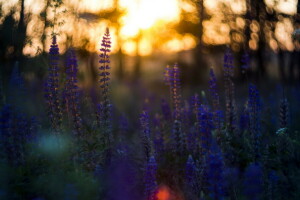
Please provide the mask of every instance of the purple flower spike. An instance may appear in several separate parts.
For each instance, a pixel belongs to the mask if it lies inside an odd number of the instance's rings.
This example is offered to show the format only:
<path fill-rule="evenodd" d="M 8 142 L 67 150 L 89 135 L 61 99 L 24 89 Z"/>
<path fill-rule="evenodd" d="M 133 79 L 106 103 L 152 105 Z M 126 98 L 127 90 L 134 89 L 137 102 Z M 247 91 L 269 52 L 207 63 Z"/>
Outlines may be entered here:
<path fill-rule="evenodd" d="M 209 150 L 211 144 L 212 138 L 213 121 L 213 117 L 211 112 L 209 110 L 208 106 L 202 105 L 199 108 L 198 114 L 199 122 L 199 129 L 201 136 L 200 135 L 201 145 L 204 152 L 202 153 L 206 154 Z"/>
<path fill-rule="evenodd" d="M 142 130 L 141 141 L 142 139 L 142 143 L 144 150 L 144 154 L 147 162 L 149 160 L 152 148 L 150 136 L 150 128 L 149 121 L 150 121 L 148 112 L 147 111 L 143 111 L 143 112 L 140 116 L 140 122 Z"/>
<path fill-rule="evenodd" d="M 210 69 L 210 71 L 209 76 L 210 74 L 209 85 L 210 89 L 209 89 L 212 101 L 213 107 L 213 112 L 214 124 L 215 128 L 217 128 L 219 132 L 221 131 L 222 121 L 222 117 L 221 119 L 222 114 L 220 108 L 220 100 L 219 95 L 217 91 L 217 82 L 216 77 L 214 73 L 213 69 Z"/>
<path fill-rule="evenodd" d="M 196 166 L 194 161 L 191 155 L 189 155 L 186 165 L 185 172 L 185 177 L 186 183 L 192 187 L 195 181 L 196 175 Z"/>
<path fill-rule="evenodd" d="M 233 56 L 230 48 L 227 48 L 225 53 L 224 56 L 224 76 L 233 77 L 234 73 L 234 69 L 233 62 L 234 58 Z"/>
<path fill-rule="evenodd" d="M 250 56 L 248 52 L 245 52 L 243 55 L 241 60 L 242 64 L 241 68 L 244 70 L 246 70 L 250 68 Z"/>
<path fill-rule="evenodd" d="M 56 36 L 53 36 L 52 40 L 52 44 L 50 47 L 49 53 L 50 57 L 50 64 L 48 72 L 48 78 L 45 85 L 45 97 L 47 105 L 48 117 L 50 118 L 51 124 L 52 129 L 57 133 L 59 133 L 62 119 L 62 114 L 60 102 L 59 97 L 59 50 L 58 46 L 56 42 Z"/>
<path fill-rule="evenodd" d="M 180 120 L 181 114 L 182 101 L 181 96 L 181 92 L 180 75 L 180 71 L 179 67 L 177 63 L 175 63 L 173 67 L 171 67 L 167 66 L 164 77 L 165 77 L 165 81 L 166 83 L 170 88 L 170 92 L 173 108 L 173 115 L 175 120 Z"/>
<path fill-rule="evenodd" d="M 281 99 L 279 109 L 280 110 L 279 115 L 279 122 L 280 128 L 287 128 L 289 123 L 289 107 L 288 100 L 286 98 L 282 98 L 284 99 Z"/>
<path fill-rule="evenodd" d="M 260 133 L 261 127 L 261 109 L 259 93 L 255 85 L 251 84 L 249 86 L 249 98 L 248 102 L 249 116 L 249 123 L 250 133 L 252 137 L 253 141 L 253 147 L 256 160 L 257 159 L 259 155 L 259 139 L 261 135 L 261 131 Z"/>
<path fill-rule="evenodd" d="M 208 188 L 212 199 L 216 199 L 220 200 L 224 199 L 224 179 L 223 175 L 224 167 L 222 152 L 221 151 L 217 145 L 214 141 L 210 150 L 210 153 L 207 159 L 208 168 L 207 171 L 209 187 Z"/>
<path fill-rule="evenodd" d="M 235 100 L 234 95 L 235 97 L 235 89 L 234 84 L 232 80 L 234 73 L 233 58 L 234 60 L 231 50 L 227 47 L 224 57 L 224 63 L 223 67 L 224 75 L 224 80 L 226 103 L 226 123 L 228 131 L 232 133 L 235 133 L 237 128 L 236 106 Z"/>
<path fill-rule="evenodd" d="M 99 70 L 100 68 L 100 86 L 102 94 L 103 100 L 102 98 L 101 120 L 100 124 L 102 124 L 102 128 L 103 128 L 106 140 L 107 146 L 108 144 L 109 146 L 112 141 L 112 137 L 111 110 L 111 104 L 109 96 L 109 90 L 110 74 L 109 69 L 110 71 L 110 58 L 108 53 L 110 52 L 111 45 L 109 29 L 107 28 L 102 40 L 100 52 L 100 59 L 99 61 L 100 65 Z"/>
<path fill-rule="evenodd" d="M 66 70 L 66 75 L 67 81 L 66 79 L 65 93 L 64 91 L 65 96 L 64 97 L 66 102 L 66 106 L 72 117 L 73 126 L 76 132 L 76 134 L 80 134 L 81 133 L 82 125 L 82 120 L 80 116 L 79 109 L 79 90 L 77 84 L 78 81 L 77 78 L 78 67 L 76 55 L 74 50 L 70 49 L 68 54 Z"/>
<path fill-rule="evenodd" d="M 144 176 L 145 187 L 144 194 L 147 200 L 157 200 L 156 195 L 156 191 L 157 187 L 156 178 L 157 166 L 156 161 L 154 157 L 155 156 L 151 156 L 147 165 L 146 169 L 145 178 Z"/>

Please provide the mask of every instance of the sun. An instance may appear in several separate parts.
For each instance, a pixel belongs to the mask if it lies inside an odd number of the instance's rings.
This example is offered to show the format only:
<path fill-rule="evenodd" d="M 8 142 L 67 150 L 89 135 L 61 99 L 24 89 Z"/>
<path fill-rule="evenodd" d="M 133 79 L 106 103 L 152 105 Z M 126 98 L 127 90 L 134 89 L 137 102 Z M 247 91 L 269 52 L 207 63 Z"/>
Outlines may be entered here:
<path fill-rule="evenodd" d="M 180 10 L 178 4 L 178 0 L 120 0 L 120 6 L 128 12 L 119 20 L 123 25 L 121 29 L 121 35 L 126 36 L 132 37 L 138 34 L 140 30 L 145 30 L 150 28 L 159 22 L 167 22 L 179 20 L 179 16 Z"/>

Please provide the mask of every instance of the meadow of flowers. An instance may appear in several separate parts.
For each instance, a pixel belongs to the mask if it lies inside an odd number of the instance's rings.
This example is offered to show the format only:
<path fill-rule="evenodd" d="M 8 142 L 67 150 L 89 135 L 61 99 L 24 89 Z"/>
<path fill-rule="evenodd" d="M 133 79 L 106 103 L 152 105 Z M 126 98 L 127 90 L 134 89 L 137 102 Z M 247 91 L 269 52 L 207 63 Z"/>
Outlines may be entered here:
<path fill-rule="evenodd" d="M 66 61 L 62 62 L 57 43 L 57 36 L 53 36 L 49 54 L 48 74 L 44 81 L 43 90 L 43 97 L 36 94 L 25 84 L 17 62 L 11 74 L 7 92 L 1 92 L 0 133 L 0 178 L 0 199 L 19 199 L 42 200 L 54 199 L 73 200 L 79 199 L 94 200 L 209 200 L 232 199 L 241 200 L 246 199 L 253 200 L 300 199 L 300 163 L 299 110 L 300 95 L 298 86 L 278 86 L 271 89 L 259 90 L 260 86 L 249 81 L 238 88 L 234 78 L 234 56 L 229 47 L 224 51 L 223 76 L 218 80 L 213 69 L 210 69 L 208 87 L 202 91 L 196 90 L 194 94 L 186 95 L 181 83 L 181 67 L 176 63 L 165 68 L 164 81 L 169 93 L 163 96 L 147 97 L 140 95 L 143 100 L 133 99 L 132 113 L 119 112 L 111 96 L 113 88 L 111 84 L 110 53 L 111 45 L 109 29 L 107 29 L 102 39 L 99 60 L 99 73 L 98 82 L 90 92 L 78 87 L 78 63 L 75 49 L 68 49 Z M 28 111 L 27 107 L 33 99 L 40 104 L 44 113 L 35 117 Z M 249 55 L 245 54 L 242 59 L 243 69 L 247 72 L 251 61 Z M 144 92 L 135 88 L 136 92 Z"/>

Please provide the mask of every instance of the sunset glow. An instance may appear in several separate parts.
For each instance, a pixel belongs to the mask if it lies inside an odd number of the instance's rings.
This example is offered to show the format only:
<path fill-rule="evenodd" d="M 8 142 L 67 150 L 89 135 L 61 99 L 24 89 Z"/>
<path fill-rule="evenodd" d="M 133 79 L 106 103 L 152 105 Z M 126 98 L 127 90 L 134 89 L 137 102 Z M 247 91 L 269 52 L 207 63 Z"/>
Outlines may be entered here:
<path fill-rule="evenodd" d="M 155 25 L 155 23 L 176 21 L 179 20 L 179 9 L 177 0 L 150 0 L 152 1 L 146 0 L 121 0 L 119 5 L 127 11 L 125 16 L 121 18 L 120 22 L 124 25 L 121 30 L 121 34 L 125 36 L 134 36 L 138 34 L 139 30 L 144 30 L 149 28 Z"/>
<path fill-rule="evenodd" d="M 137 54 L 144 56 L 150 55 L 154 51 L 158 50 L 169 53 L 192 49 L 196 46 L 199 39 L 193 35 L 188 33 L 179 33 L 171 27 L 181 21 L 181 12 L 187 12 L 190 19 L 196 24 L 199 19 L 196 4 L 189 3 L 185 1 L 175 0 L 101 0 L 83 0 L 79 1 L 65 0 L 61 10 L 66 9 L 68 12 L 64 15 L 59 17 L 59 20 L 64 20 L 65 24 L 55 29 L 61 33 L 58 39 L 60 46 L 61 53 L 63 53 L 67 47 L 66 41 L 68 37 L 72 37 L 72 45 L 75 47 L 82 47 L 91 52 L 99 50 L 100 44 L 99 38 L 103 33 L 106 27 L 110 27 L 112 40 L 112 53 L 117 52 L 121 47 L 123 53 L 133 56 Z M 243 15 L 246 10 L 246 0 L 204 0 L 204 4 L 206 11 L 211 17 L 203 21 L 203 32 L 202 41 L 207 44 L 218 45 L 227 44 L 231 42 L 229 34 L 232 27 L 236 28 L 243 31 L 246 24 L 244 18 L 238 16 L 235 20 L 229 19 L 226 13 L 231 13 L 239 15 Z M 44 30 L 44 25 L 40 14 L 45 7 L 45 0 L 25 0 L 25 12 L 31 14 L 28 24 L 27 34 L 32 41 L 26 45 L 23 51 L 26 55 L 35 56 L 38 50 L 50 45 L 50 40 L 47 39 L 44 44 L 39 40 L 45 31 L 48 39 L 52 31 L 51 27 Z M 271 37 L 267 40 L 270 46 L 274 51 L 279 46 L 283 46 L 288 50 L 292 50 L 294 45 L 291 40 L 282 40 L 294 31 L 290 20 L 286 19 L 281 21 L 276 25 L 275 38 Z M 293 15 L 296 11 L 297 0 L 265 0 L 266 5 L 273 8 L 279 12 Z M 102 18 L 101 13 L 117 8 L 122 13 L 113 24 L 109 19 Z M 5 16 L 11 8 L 20 9 L 17 0 L 0 0 L 3 10 Z M 251 26 L 253 33 L 249 42 L 250 48 L 257 49 L 257 32 L 259 27 L 253 19 Z M 53 17 L 52 8 L 47 8 L 47 19 L 52 21 Z M 237 34 L 233 36 L 236 42 L 242 42 L 244 38 Z M 92 13 L 92 15 L 83 16 L 79 13 Z M 14 16 L 17 21 L 19 16 L 17 11 Z M 78 12 L 78 16 L 72 14 L 72 12 Z"/>

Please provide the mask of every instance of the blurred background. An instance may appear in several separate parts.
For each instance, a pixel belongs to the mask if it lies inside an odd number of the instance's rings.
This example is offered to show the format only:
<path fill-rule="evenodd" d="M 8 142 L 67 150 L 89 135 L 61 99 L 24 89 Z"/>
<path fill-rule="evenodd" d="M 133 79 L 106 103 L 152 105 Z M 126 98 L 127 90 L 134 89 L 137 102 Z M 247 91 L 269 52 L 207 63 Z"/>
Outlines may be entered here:
<path fill-rule="evenodd" d="M 78 199 L 92 199 L 99 194 L 113 196 L 117 199 L 125 199 L 124 191 L 134 191 L 132 195 L 142 196 L 143 187 L 141 183 L 144 164 L 143 149 L 145 143 L 140 134 L 152 129 L 153 138 L 160 134 L 166 137 L 181 133 L 177 120 L 173 124 L 172 117 L 175 108 L 170 108 L 168 102 L 181 98 L 180 86 L 173 91 L 173 96 L 170 88 L 164 84 L 164 71 L 167 65 L 174 65 L 177 61 L 181 72 L 183 102 L 178 103 L 184 113 L 182 127 L 191 141 L 198 131 L 199 125 L 193 121 L 200 113 L 207 127 L 211 126 L 210 114 L 219 115 L 223 109 L 229 110 L 230 124 L 234 125 L 237 115 L 245 127 L 240 129 L 246 133 L 249 125 L 256 127 L 248 133 L 260 135 L 257 127 L 262 123 L 262 145 L 261 158 L 266 161 L 264 171 L 277 170 L 283 189 L 278 188 L 283 200 L 291 196 L 300 196 L 298 186 L 300 174 L 299 168 L 300 158 L 299 119 L 300 47 L 300 3 L 296 0 L 0 0 L 0 109 L 0 129 L 3 133 L 0 142 L 11 148 L 17 146 L 21 153 L 11 155 L 11 159 L 22 157 L 23 145 L 26 158 L 24 167 L 14 168 L 3 162 L 4 156 L 10 156 L 10 150 L 0 154 L 0 197 L 16 195 L 16 199 L 44 199 L 37 196 L 53 199 L 76 199 L 76 197 L 63 198 L 67 196 L 78 196 Z M 49 111 L 47 116 L 47 98 L 44 86 L 49 67 L 49 51 L 53 35 L 57 35 L 60 57 L 59 97 L 50 99 L 56 108 L 62 107 L 63 117 L 57 120 L 63 122 L 63 134 L 58 137 L 52 133 L 51 124 L 55 120 Z M 65 95 L 70 87 L 66 79 L 66 55 L 70 47 L 75 48 L 78 61 L 78 80 L 79 91 L 73 89 L 74 96 L 78 94 L 79 114 L 72 111 L 72 115 L 82 118 L 84 137 L 75 136 L 73 125 L 78 121 L 73 121 Z M 226 128 L 221 139 L 224 144 L 224 155 L 237 158 L 238 168 L 245 168 L 253 160 L 250 149 L 256 149 L 257 142 L 251 138 L 231 136 Z M 181 186 L 182 166 L 173 164 L 173 156 L 167 152 L 165 161 L 157 160 L 160 166 L 158 182 L 162 183 L 158 192 L 160 199 L 171 199 L 171 192 L 178 190 L 178 195 L 183 197 L 183 188 L 168 188 L 178 179 Z M 111 76 L 109 96 L 112 103 L 107 103 L 108 97 L 103 98 L 106 88 L 100 91 L 99 74 L 99 57 L 102 39 L 107 27 L 110 31 L 112 44 L 111 55 Z M 236 87 L 226 87 L 223 80 L 224 54 L 229 48 L 233 51 L 235 71 L 233 81 Z M 208 86 L 209 68 L 213 68 L 218 80 L 218 91 L 222 103 L 210 113 L 207 105 L 215 104 L 216 98 L 208 95 L 216 92 Z M 106 168 L 106 155 L 111 155 L 111 147 L 105 144 L 106 130 L 110 128 L 112 124 L 115 143 L 113 149 L 117 161 Z M 240 188 L 242 174 L 232 166 L 228 165 L 227 177 L 231 177 L 233 192 L 236 196 L 234 187 Z M 26 143 L 23 139 L 29 132 L 37 135 L 37 145 Z M 248 85 L 249 81 L 256 85 L 264 101 L 260 102 L 258 92 L 252 84 L 248 101 Z M 252 176 L 262 178 L 260 172 L 248 175 L 252 184 Z M 127 176 L 133 177 L 135 184 L 129 184 Z M 112 117 L 100 116 L 110 110 Z M 275 190 L 271 184 L 267 178 L 263 181 Z M 149 118 L 142 121 L 141 113 Z M 110 118 L 113 123 L 103 126 Z M 216 155 L 221 155 L 221 150 L 216 150 Z M 167 139 L 166 144 L 171 143 L 173 139 Z M 287 124 L 290 116 L 292 125 Z M 255 147 L 250 147 L 252 140 Z M 36 116 L 29 120 L 28 116 Z M 82 154 L 77 157 L 77 151 Z M 264 173 L 264 178 L 270 177 Z M 57 88 L 53 86 L 55 93 Z M 180 158 L 180 162 L 186 161 Z"/>
<path fill-rule="evenodd" d="M 300 70 L 299 35 L 298 31 L 300 19 L 300 3 L 296 0 L 151 0 L 64 0 L 0 0 L 0 49 L 1 83 L 5 85 L 16 61 L 20 63 L 20 72 L 27 82 L 41 81 L 46 75 L 48 66 L 47 54 L 51 43 L 51 34 L 58 34 L 58 41 L 61 54 L 63 58 L 68 47 L 75 47 L 79 61 L 79 75 L 81 87 L 89 87 L 97 80 L 98 56 L 102 37 L 107 26 L 110 30 L 112 43 L 112 73 L 115 80 L 141 80 L 155 83 L 163 81 L 163 71 L 166 65 L 178 62 L 181 67 L 183 82 L 188 85 L 197 85 L 206 81 L 208 74 L 208 69 L 212 67 L 218 76 L 222 75 L 223 56 L 227 46 L 234 50 L 236 73 L 236 80 L 245 80 L 245 74 L 241 67 L 241 60 L 244 54 L 248 54 L 251 60 L 247 75 L 250 79 L 261 80 L 276 80 L 288 83 L 294 83 L 300 80 Z"/>

